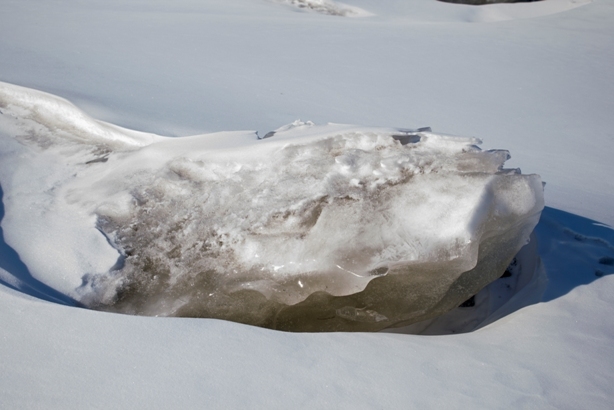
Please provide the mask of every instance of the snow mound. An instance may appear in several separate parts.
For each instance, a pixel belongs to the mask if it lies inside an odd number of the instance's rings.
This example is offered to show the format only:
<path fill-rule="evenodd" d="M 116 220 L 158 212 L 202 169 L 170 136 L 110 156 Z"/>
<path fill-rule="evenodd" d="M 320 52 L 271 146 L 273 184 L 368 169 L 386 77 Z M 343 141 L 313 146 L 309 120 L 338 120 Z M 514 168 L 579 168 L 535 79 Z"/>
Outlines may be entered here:
<path fill-rule="evenodd" d="M 328 15 L 348 17 L 364 17 L 372 15 L 372 14 L 360 8 L 353 6 L 330 0 L 275 0 L 276 2 L 290 5 L 303 10 L 315 12 Z"/>
<path fill-rule="evenodd" d="M 78 109 L 63 100 L 43 116 L 36 114 L 57 98 L 1 83 L 2 114 L 0 118 L 1 150 L 0 181 L 6 193 L 6 217 L 3 223 L 7 241 L 17 250 L 36 278 L 69 291 L 84 304 L 93 308 L 142 315 L 213 317 L 278 329 L 302 331 L 376 330 L 423 321 L 450 310 L 500 276 L 529 237 L 544 205 L 541 178 L 502 168 L 510 154 L 503 150 L 481 151 L 478 140 L 436 134 L 425 128 L 419 131 L 329 124 L 324 126 L 298 121 L 261 140 L 252 132 L 222 133 L 179 138 L 146 137 L 117 127 L 109 134 L 89 131 L 97 122 L 80 115 Z M 55 238 L 46 237 L 44 253 L 33 240 L 39 227 L 53 227 Z M 62 260 L 63 271 L 52 264 L 55 258 Z M 32 97 L 23 104 L 22 92 Z"/>
<path fill-rule="evenodd" d="M 462 22 L 469 23 L 500 22 L 513 20 L 534 18 L 566 12 L 591 3 L 591 0 L 551 0 L 509 3 L 493 2 L 486 0 L 487 4 L 477 6 L 468 4 L 454 4 L 464 2 L 460 0 L 451 2 L 434 0 L 414 1 L 400 0 L 388 0 L 384 2 L 370 2 L 369 11 L 381 18 L 397 19 L 419 24 L 430 23 L 443 23 Z"/>
<path fill-rule="evenodd" d="M 518 19 L 534 18 L 544 16 L 555 14 L 567 11 L 589 4 L 592 0 L 542 0 L 544 1 L 504 2 L 488 2 L 484 5 L 476 7 L 469 4 L 451 4 L 451 6 L 464 7 L 465 21 L 472 22 L 491 22 L 506 21 Z M 455 3 L 454 0 L 449 3 Z"/>
<path fill-rule="evenodd" d="M 0 109 L 6 109 L 10 104 L 10 109 L 2 113 L 8 116 L 12 116 L 24 133 L 18 137 L 26 143 L 31 142 L 43 148 L 58 144 L 83 144 L 97 147 L 101 150 L 124 149 L 136 148 L 150 143 L 155 139 L 154 135 L 119 129 L 112 125 L 95 120 L 64 99 L 42 92 L 0 82 Z M 44 138 L 37 138 L 38 134 L 44 134 Z"/>

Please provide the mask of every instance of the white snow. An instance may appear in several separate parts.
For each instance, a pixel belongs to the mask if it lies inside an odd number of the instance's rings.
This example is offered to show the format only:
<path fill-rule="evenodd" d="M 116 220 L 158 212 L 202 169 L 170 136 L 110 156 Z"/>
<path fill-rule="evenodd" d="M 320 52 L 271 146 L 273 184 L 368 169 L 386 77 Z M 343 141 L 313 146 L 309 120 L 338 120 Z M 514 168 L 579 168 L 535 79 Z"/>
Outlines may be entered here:
<path fill-rule="evenodd" d="M 614 1 L 579 2 L 560 0 L 478 7 L 447 4 L 433 0 L 407 1 L 345 0 L 346 4 L 373 14 L 359 19 L 311 12 L 300 13 L 290 4 L 261 0 L 96 1 L 6 1 L 0 3 L 0 80 L 67 98 L 92 118 L 55 103 L 98 138 L 126 133 L 126 128 L 164 135 L 202 135 L 182 139 L 188 145 L 195 141 L 204 149 L 229 150 L 240 145 L 258 155 L 253 130 L 262 135 L 302 117 L 320 125 L 330 122 L 394 128 L 430 126 L 436 131 L 483 138 L 486 148 L 508 149 L 515 156 L 507 165 L 540 175 L 546 183 L 546 206 L 536 232 L 547 284 L 534 275 L 525 287 L 514 282 L 519 276 L 497 280 L 468 310 L 488 312 L 486 316 L 464 314 L 469 322 L 455 329 L 468 330 L 490 323 L 474 332 L 433 337 L 404 334 L 289 334 L 213 320 L 143 318 L 90 311 L 53 303 L 74 303 L 66 295 L 76 286 L 85 263 L 91 273 L 104 273 L 118 257 L 93 225 L 92 215 L 76 213 L 84 203 L 55 202 L 55 211 L 76 211 L 71 218 L 49 217 L 46 223 L 15 199 L 28 197 L 29 203 L 50 203 L 55 182 L 72 179 L 76 163 L 64 163 L 68 149 L 78 164 L 104 158 L 106 150 L 77 149 L 54 142 L 58 155 L 29 154 L 20 143 L 1 141 L 2 174 L 4 242 L 0 243 L 1 380 L 0 403 L 5 408 L 161 407 L 348 408 L 612 408 L 610 381 L 614 368 L 614 283 L 609 258 L 614 257 L 613 119 Z M 149 134 L 133 135 L 140 143 L 130 146 L 120 136 L 110 145 L 127 153 L 158 140 Z M 98 253 L 53 254 L 59 243 L 79 249 L 98 249 Z M 446 334 L 445 320 L 421 331 Z M 61 140 L 71 131 L 57 126 L 47 131 Z M 38 279 L 35 273 L 47 269 L 57 274 Z M 162 158 L 151 152 L 152 171 Z M 37 168 L 20 166 L 38 157 Z M 26 120 L 10 130 L 36 125 Z M 499 296 L 509 301 L 502 305 L 494 302 Z M 120 215 L 125 208 L 107 208 Z M 310 125 L 297 123 L 301 133 Z M 14 251 L 23 249 L 23 261 Z"/>

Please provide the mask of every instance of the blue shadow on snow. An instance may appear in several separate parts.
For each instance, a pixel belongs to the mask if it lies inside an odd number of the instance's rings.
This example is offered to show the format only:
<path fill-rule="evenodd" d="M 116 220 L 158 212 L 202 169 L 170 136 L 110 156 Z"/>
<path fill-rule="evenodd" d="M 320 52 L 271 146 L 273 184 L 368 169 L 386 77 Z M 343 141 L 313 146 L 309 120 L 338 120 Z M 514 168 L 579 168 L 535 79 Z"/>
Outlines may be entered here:
<path fill-rule="evenodd" d="M 539 247 L 539 253 L 547 273 L 548 283 L 541 301 L 546 302 L 562 296 L 566 294 L 576 287 L 588 284 L 606 275 L 614 274 L 614 229 L 602 223 L 554 208 L 546 207 L 542 213 L 540 221 L 535 230 Z"/>
<path fill-rule="evenodd" d="M 40 299 L 69 306 L 80 306 L 79 302 L 41 282 L 32 276 L 29 270 L 15 250 L 5 242 L 2 228 L 0 224 L 0 268 L 4 269 L 14 279 L 9 282 L 0 277 L 0 284 L 10 288 Z M 3 191 L 0 185 L 0 223 L 5 215 L 3 200 Z"/>

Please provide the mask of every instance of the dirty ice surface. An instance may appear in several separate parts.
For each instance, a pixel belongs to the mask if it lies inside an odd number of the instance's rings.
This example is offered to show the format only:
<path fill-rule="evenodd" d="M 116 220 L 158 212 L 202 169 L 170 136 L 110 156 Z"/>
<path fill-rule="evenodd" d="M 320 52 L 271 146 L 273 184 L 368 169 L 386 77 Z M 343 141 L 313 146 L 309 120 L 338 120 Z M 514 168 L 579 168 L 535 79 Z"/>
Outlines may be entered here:
<path fill-rule="evenodd" d="M 425 128 L 419 131 L 336 125 L 317 126 L 298 120 L 258 139 L 256 133 L 242 132 L 173 138 L 139 134 L 93 120 L 67 101 L 36 91 L 0 82 L 2 153 L 4 157 L 0 170 L 8 216 L 3 223 L 7 242 L 19 253 L 35 278 L 59 289 L 86 306 L 126 313 L 156 316 L 187 316 L 219 318 L 284 330 L 373 330 L 421 321 L 449 311 L 501 276 L 516 253 L 527 243 L 544 205 L 541 178 L 502 167 L 510 155 L 504 150 L 481 151 L 478 139 L 438 135 Z M 45 227 L 54 233 L 54 240 L 35 248 L 25 230 L 34 234 Z M 73 278 L 56 275 L 59 270 L 74 274 Z"/>

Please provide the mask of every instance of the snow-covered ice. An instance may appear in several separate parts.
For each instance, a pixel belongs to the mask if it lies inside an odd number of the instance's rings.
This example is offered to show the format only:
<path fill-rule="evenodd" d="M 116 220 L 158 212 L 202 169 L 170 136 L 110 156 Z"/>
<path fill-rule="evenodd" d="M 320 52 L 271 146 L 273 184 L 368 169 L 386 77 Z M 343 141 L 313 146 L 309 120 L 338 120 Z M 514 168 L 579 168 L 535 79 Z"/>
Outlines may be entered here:
<path fill-rule="evenodd" d="M 443 136 L 431 132 L 336 125 L 319 126 L 298 121 L 268 134 L 261 140 L 244 132 L 169 138 L 138 134 L 95 121 L 68 102 L 41 92 L 0 83 L 0 129 L 4 158 L 0 170 L 10 216 L 3 221 L 7 241 L 19 253 L 35 278 L 57 287 L 57 271 L 76 274 L 58 288 L 87 306 L 134 314 L 220 318 L 285 330 L 372 330 L 429 319 L 454 308 L 501 275 L 516 253 L 526 244 L 543 208 L 542 183 L 538 175 L 521 175 L 518 170 L 502 168 L 509 152 L 501 150 L 480 151 L 478 139 Z M 52 226 L 55 239 L 35 247 L 22 228 L 27 226 L 34 230 Z M 224 139 L 224 148 L 214 147 Z"/>

